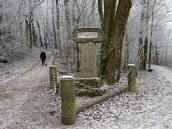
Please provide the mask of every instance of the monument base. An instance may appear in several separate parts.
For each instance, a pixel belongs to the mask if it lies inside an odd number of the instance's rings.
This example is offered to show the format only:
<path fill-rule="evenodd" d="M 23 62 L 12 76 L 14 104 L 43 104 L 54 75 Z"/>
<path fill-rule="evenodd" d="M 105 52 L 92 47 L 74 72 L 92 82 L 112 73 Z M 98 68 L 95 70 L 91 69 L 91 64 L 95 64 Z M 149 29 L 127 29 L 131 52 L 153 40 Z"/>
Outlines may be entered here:
<path fill-rule="evenodd" d="M 87 96 L 91 97 L 100 96 L 104 95 L 106 91 L 102 89 L 98 88 L 92 88 L 88 89 L 80 89 L 76 90 L 76 96 L 82 97 L 80 96 Z"/>
<path fill-rule="evenodd" d="M 83 88 L 87 89 L 87 87 L 94 88 L 100 88 L 101 86 L 101 82 L 99 78 L 80 78 L 76 79 L 76 86 L 79 88 Z"/>

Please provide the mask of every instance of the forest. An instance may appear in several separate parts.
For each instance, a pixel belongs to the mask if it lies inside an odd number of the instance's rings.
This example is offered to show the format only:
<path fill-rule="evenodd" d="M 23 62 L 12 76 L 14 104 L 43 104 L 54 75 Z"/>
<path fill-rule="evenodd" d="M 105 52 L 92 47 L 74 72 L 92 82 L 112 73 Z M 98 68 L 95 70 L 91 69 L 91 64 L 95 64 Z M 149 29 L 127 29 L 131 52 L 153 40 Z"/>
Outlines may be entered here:
<path fill-rule="evenodd" d="M 119 129 L 123 128 L 128 129 L 172 129 L 172 74 L 172 32 L 172 0 L 0 0 L 0 128 L 5 129 L 98 129 Z"/>

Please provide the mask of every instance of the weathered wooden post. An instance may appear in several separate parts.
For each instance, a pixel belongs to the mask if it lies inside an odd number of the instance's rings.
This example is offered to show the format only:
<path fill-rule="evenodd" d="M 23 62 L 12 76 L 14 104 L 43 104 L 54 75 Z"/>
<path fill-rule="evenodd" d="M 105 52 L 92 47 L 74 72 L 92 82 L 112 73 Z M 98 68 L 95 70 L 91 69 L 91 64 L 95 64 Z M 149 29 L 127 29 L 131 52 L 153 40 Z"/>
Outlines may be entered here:
<path fill-rule="evenodd" d="M 57 85 L 57 70 L 56 66 L 52 65 L 49 67 L 49 71 L 50 83 L 50 88 L 52 89 L 56 87 Z"/>
<path fill-rule="evenodd" d="M 128 66 L 129 70 L 128 75 L 128 84 L 129 92 L 136 92 L 137 90 L 136 82 L 137 70 L 135 64 L 129 64 Z"/>
<path fill-rule="evenodd" d="M 63 78 L 62 76 L 60 80 L 61 92 L 61 114 L 62 112 L 61 117 L 61 123 L 65 125 L 70 125 L 74 124 L 76 120 L 75 107 L 75 82 L 73 77 L 71 76 L 63 76 Z"/>

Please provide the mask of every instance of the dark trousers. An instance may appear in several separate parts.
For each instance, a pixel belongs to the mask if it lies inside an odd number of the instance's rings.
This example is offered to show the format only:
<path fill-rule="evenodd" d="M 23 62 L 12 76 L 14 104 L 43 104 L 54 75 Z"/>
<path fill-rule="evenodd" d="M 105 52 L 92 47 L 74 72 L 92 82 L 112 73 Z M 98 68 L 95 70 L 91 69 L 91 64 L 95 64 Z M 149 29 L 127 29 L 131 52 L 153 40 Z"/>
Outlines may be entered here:
<path fill-rule="evenodd" d="M 42 66 L 45 65 L 45 59 L 41 59 L 42 63 Z"/>

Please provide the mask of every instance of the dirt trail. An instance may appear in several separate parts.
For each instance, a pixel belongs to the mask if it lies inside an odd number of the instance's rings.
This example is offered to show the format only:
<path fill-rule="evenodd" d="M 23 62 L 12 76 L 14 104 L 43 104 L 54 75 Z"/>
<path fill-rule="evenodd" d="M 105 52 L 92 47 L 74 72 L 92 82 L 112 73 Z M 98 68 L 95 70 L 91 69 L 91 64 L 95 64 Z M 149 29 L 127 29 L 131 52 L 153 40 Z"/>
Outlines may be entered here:
<path fill-rule="evenodd" d="M 55 120 L 53 116 L 46 111 L 46 102 L 47 104 L 49 98 L 45 95 L 45 93 L 47 89 L 47 83 L 46 85 L 48 78 L 48 67 L 42 67 L 40 62 L 35 62 L 30 69 L 26 71 L 17 77 L 9 81 L 2 87 L 0 87 L 0 128 L 3 129 L 25 129 L 30 128 L 28 129 L 40 128 L 51 127 L 51 123 L 59 123 Z M 46 62 L 48 62 L 48 66 L 52 64 L 54 57 L 51 51 L 49 49 L 47 52 L 48 58 Z"/>
<path fill-rule="evenodd" d="M 42 67 L 40 62 L 38 62 L 33 64 L 31 68 L 23 73 L 17 77 L 7 82 L 4 86 L 0 87 L 0 129 L 67 129 L 84 129 L 93 128 L 93 127 L 102 129 L 107 128 L 124 128 L 133 129 L 137 128 L 139 129 L 143 128 L 160 129 L 171 129 L 172 127 L 171 122 L 172 110 L 172 96 L 171 92 L 172 76 L 172 68 L 160 66 L 154 66 L 154 71 L 151 75 L 147 77 L 140 80 L 140 89 L 140 93 L 141 99 L 139 101 L 139 95 L 136 97 L 135 95 L 125 94 L 123 96 L 115 98 L 101 104 L 94 108 L 90 109 L 86 112 L 82 114 L 78 117 L 75 125 L 71 126 L 64 126 L 60 124 L 59 110 L 52 104 L 56 104 L 60 101 L 55 101 L 55 97 L 51 93 L 47 95 L 48 87 L 48 67 Z M 48 66 L 52 64 L 54 58 L 51 52 L 49 50 Z M 152 80 L 151 82 L 152 76 L 156 78 L 157 82 Z M 100 119 L 95 120 L 96 116 L 101 116 Z M 48 108 L 51 106 L 55 108 L 52 110 Z M 117 114 L 119 119 L 115 118 Z M 157 81 L 159 80 L 163 80 L 162 82 Z M 113 117 L 113 110 L 115 111 Z M 125 120 L 125 124 L 123 123 Z"/>

